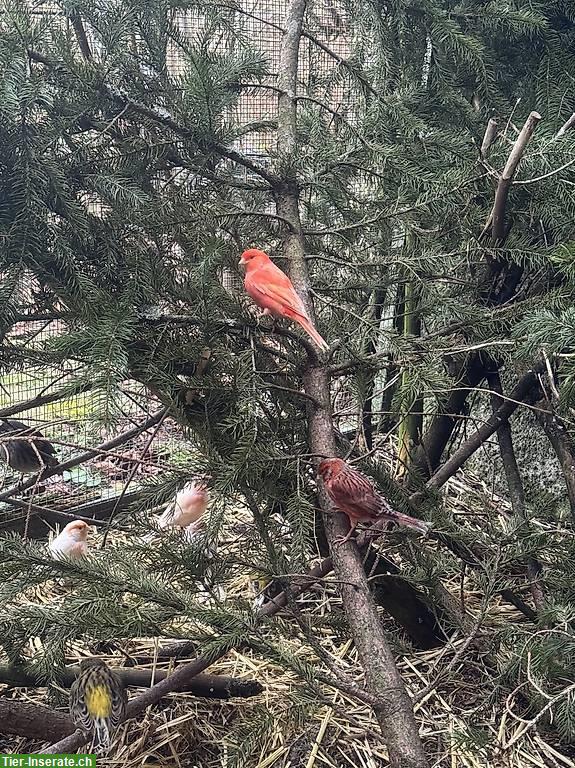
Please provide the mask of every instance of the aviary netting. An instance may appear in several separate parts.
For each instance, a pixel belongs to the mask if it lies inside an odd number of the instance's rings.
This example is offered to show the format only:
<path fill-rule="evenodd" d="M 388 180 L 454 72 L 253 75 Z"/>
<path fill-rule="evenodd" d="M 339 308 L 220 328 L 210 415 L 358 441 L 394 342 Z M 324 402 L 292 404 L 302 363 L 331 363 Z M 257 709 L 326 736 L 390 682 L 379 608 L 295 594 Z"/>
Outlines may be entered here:
<path fill-rule="evenodd" d="M 438 679 L 452 680 L 474 653 L 482 659 L 478 679 L 495 679 L 487 706 L 501 707 L 520 693 L 526 724 L 498 748 L 510 750 L 529 731 L 548 724 L 563 750 L 573 737 L 572 634 L 573 396 L 573 98 L 570 71 L 575 21 L 567 3 L 480 2 L 356 3 L 333 7 L 333 27 L 325 29 L 325 8 L 292 0 L 276 16 L 230 3 L 86 2 L 43 8 L 10 1 L 2 15 L 0 121 L 1 364 L 4 371 L 33 368 L 66 371 L 66 385 L 45 395 L 54 400 L 89 390 L 102 423 L 113 424 L 124 410 L 127 382 L 136 382 L 159 402 L 156 411 L 99 449 L 111 452 L 147 429 L 142 456 L 168 417 L 178 422 L 193 454 L 186 466 L 150 480 L 127 512 L 107 504 L 107 546 L 82 564 L 49 561 L 43 546 L 16 534 L 0 539 L 4 578 L 0 591 L 0 625 L 6 661 L 45 682 L 59 678 L 73 645 L 147 637 L 185 639 L 201 652 L 197 658 L 131 700 L 129 715 L 136 716 L 171 690 L 180 690 L 231 649 L 247 647 L 297 676 L 301 683 L 289 714 L 296 728 L 326 699 L 321 685 L 330 685 L 372 708 L 394 766 L 425 766 L 442 741 L 424 733 L 424 746 L 378 605 L 394 617 L 396 630 L 418 647 L 434 647 L 465 638 L 438 672 Z M 333 513 L 313 477 L 319 455 L 347 455 L 373 476 L 394 507 L 433 522 L 435 534 L 423 543 L 397 531 L 378 542 L 330 546 L 347 531 L 345 517 Z M 248 245 L 267 249 L 291 279 L 332 351 L 320 358 L 295 327 L 261 321 L 241 290 L 236 260 Z M 200 472 L 213 478 L 209 537 L 235 542 L 213 556 L 170 536 L 149 544 L 150 510 L 167 500 L 183 481 Z M 486 503 L 468 520 L 453 515 L 440 490 L 490 438 L 497 439 L 511 512 L 499 515 Z M 568 504 L 524 483 L 511 427 L 518 408 L 533 413 L 533 432 L 560 461 Z M 242 592 L 222 598 L 219 590 L 241 567 L 276 580 L 283 595 L 257 611 Z M 297 596 L 333 571 L 342 603 L 334 615 L 304 612 Z M 359 681 L 321 646 L 322 629 L 352 638 L 363 675 Z M 235 758 L 246 765 L 264 739 L 266 718 L 252 719 Z M 58 323 L 50 338 L 13 336 L 14 324 L 42 320 Z M 490 627 L 489 612 L 502 598 L 515 608 L 504 626 Z M 285 639 L 295 634 L 313 650 L 315 661 L 302 660 Z M 41 601 L 41 584 L 63 577 L 63 592 Z M 35 477 L 0 492 L 1 501 L 38 485 Z M 381 462 L 381 449 L 396 432 L 394 467 Z M 267 111 L 253 116 L 244 106 L 264 93 Z M 77 733 L 52 748 L 64 751 L 82 746 Z M 253 37 L 254 20 L 272 35 L 272 45 Z M 67 470 L 94 457 L 89 451 L 65 461 Z M 332 51 L 328 34 L 346 38 L 345 47 Z M 473 733 L 478 752 L 485 748 L 481 733 Z M 32 404 L 11 406 L 19 416 Z M 22 288 L 31 278 L 33 297 Z"/>

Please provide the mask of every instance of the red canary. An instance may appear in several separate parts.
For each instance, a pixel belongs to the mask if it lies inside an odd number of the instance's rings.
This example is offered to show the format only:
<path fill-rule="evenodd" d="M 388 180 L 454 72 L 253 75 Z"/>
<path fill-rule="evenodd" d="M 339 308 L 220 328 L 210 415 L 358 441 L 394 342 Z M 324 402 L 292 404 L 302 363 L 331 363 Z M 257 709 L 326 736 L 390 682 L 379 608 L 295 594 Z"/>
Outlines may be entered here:
<path fill-rule="evenodd" d="M 306 332 L 320 349 L 327 351 L 329 347 L 327 343 L 318 332 L 313 325 L 301 299 L 295 290 L 288 276 L 275 265 L 265 252 L 255 249 L 248 249 L 242 253 L 240 262 L 246 269 L 244 284 L 246 292 L 252 298 L 256 305 L 264 310 L 264 314 L 270 314 L 278 318 L 287 318 L 299 324 Z"/>
<path fill-rule="evenodd" d="M 359 522 L 368 522 L 373 523 L 382 519 L 412 528 L 424 533 L 428 532 L 429 526 L 422 521 L 396 511 L 380 496 L 369 479 L 357 470 L 353 469 L 345 462 L 338 458 L 331 458 L 321 461 L 318 470 L 318 474 L 322 479 L 326 492 L 336 507 L 347 515 L 350 521 L 351 528 L 346 536 L 337 543 L 342 543 L 349 540 Z"/>

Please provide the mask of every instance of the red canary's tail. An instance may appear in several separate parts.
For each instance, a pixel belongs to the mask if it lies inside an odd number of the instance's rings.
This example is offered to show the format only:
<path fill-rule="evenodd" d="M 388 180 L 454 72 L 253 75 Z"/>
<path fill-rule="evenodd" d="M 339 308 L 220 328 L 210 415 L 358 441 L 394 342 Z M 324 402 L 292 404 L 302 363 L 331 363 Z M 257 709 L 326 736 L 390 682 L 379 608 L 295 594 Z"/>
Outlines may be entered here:
<path fill-rule="evenodd" d="M 415 518 L 398 512 L 393 513 L 395 514 L 388 516 L 390 520 L 399 524 L 419 531 L 424 534 L 428 533 L 430 529 L 430 526 L 421 520 Z"/>
<path fill-rule="evenodd" d="M 297 314 L 292 317 L 306 332 L 320 349 L 324 351 L 328 351 L 329 346 L 310 321 L 305 317 L 299 314 Z"/>

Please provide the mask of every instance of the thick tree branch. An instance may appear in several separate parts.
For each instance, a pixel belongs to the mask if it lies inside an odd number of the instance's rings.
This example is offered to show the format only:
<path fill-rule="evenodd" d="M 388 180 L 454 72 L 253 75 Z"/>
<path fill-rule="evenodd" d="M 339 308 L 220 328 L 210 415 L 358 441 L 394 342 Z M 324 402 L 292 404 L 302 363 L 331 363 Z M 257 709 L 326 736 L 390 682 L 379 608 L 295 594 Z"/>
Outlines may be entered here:
<path fill-rule="evenodd" d="M 76 727 L 70 718 L 64 713 L 26 702 L 0 698 L 0 733 L 20 735 L 30 739 L 36 739 L 44 741 L 71 738 L 76 731 Z M 253 680 L 245 680 L 215 675 L 198 675 L 180 688 L 180 692 L 186 692 L 198 697 L 224 700 L 257 696 L 264 690 L 261 684 Z M 126 686 L 146 687 L 150 685 L 151 680 L 164 680 L 168 674 L 162 670 L 115 669 Z M 13 685 L 28 687 L 39 687 L 34 677 L 10 667 L 0 667 L 0 681 Z M 68 668 L 61 684 L 69 688 L 78 668 Z"/>
<path fill-rule="evenodd" d="M 471 390 L 478 386 L 484 377 L 486 372 L 484 362 L 478 354 L 471 354 L 465 361 L 459 374 L 456 378 L 460 385 L 452 390 L 442 410 L 435 415 L 420 444 L 416 450 L 410 466 L 410 474 L 413 483 L 428 480 L 439 467 L 442 455 L 451 438 L 456 424 Z"/>
<path fill-rule="evenodd" d="M 504 241 L 506 235 L 505 228 L 505 210 L 510 188 L 515 174 L 529 142 L 541 118 L 540 114 L 533 110 L 527 119 L 519 135 L 509 156 L 497 186 L 491 217 L 492 238 L 494 242 Z"/>
<path fill-rule="evenodd" d="M 28 739 L 34 739 L 46 741 L 68 737 L 74 732 L 76 727 L 67 715 L 39 705 L 4 698 L 0 698 L 0 733 L 24 736 Z"/>
<path fill-rule="evenodd" d="M 27 518 L 30 522 L 28 529 L 29 538 L 44 537 L 49 529 L 43 521 L 56 522 L 66 524 L 73 520 L 83 520 L 90 525 L 99 526 L 107 525 L 105 518 L 118 502 L 118 498 L 112 498 L 102 499 L 62 510 L 58 510 L 42 505 L 35 504 L 27 500 L 7 498 L 3 502 L 23 511 L 15 517 L 8 520 L 0 521 L 0 531 L 7 530 L 18 530 L 23 529 Z M 141 492 L 136 491 L 125 495 L 121 502 L 120 507 L 124 509 L 129 506 L 141 496 Z M 33 517 L 42 516 L 42 521 L 37 521 L 36 525 L 32 524 Z"/>
<path fill-rule="evenodd" d="M 340 546 L 333 545 L 335 540 L 346 533 L 349 524 L 343 514 L 333 512 L 323 489 L 319 495 L 326 533 L 346 615 L 366 678 L 366 689 L 379 701 L 374 710 L 390 753 L 390 763 L 395 768 L 424 768 L 428 765 L 419 736 L 411 704 L 380 621 L 364 570 L 359 551 L 353 542 Z M 295 101 L 299 45 L 306 4 L 305 0 L 290 0 L 280 54 L 278 84 L 281 91 L 278 101 L 278 153 L 285 158 L 284 167 L 290 167 L 290 157 L 297 149 L 296 105 Z M 308 269 L 305 257 L 304 240 L 299 211 L 297 179 L 288 177 L 275 191 L 277 214 L 292 220 L 294 230 L 284 235 L 283 251 L 288 260 L 291 279 L 313 320 L 313 309 Z M 311 453 L 336 456 L 330 400 L 329 374 L 327 365 L 311 360 L 303 376 L 305 390 L 319 405 L 308 405 L 308 428 Z"/>
<path fill-rule="evenodd" d="M 497 431 L 501 424 L 509 418 L 521 404 L 532 396 L 533 389 L 538 386 L 537 374 L 544 370 L 544 362 L 540 362 L 524 375 L 517 383 L 511 392 L 508 399 L 498 408 L 482 426 L 477 429 L 441 467 L 430 479 L 426 484 L 426 488 L 435 489 L 442 487 L 463 465 L 478 448 Z M 415 499 L 420 495 L 416 493 L 409 498 Z"/>
<path fill-rule="evenodd" d="M 245 698 L 257 695 L 263 691 L 263 687 L 259 682 L 218 675 L 199 675 L 189 680 L 186 685 L 175 689 L 180 692 L 188 692 L 199 697 L 219 699 L 227 699 L 235 697 Z M 159 682 L 167 678 L 169 673 L 164 670 L 135 669 L 131 668 L 114 668 L 116 672 L 126 687 L 149 687 L 153 681 Z M 32 671 L 8 665 L 0 666 L 0 683 L 21 687 L 31 688 L 44 687 L 45 683 L 39 682 Z M 71 666 L 59 671 L 58 676 L 58 684 L 69 689 L 79 672 L 79 666 Z"/>

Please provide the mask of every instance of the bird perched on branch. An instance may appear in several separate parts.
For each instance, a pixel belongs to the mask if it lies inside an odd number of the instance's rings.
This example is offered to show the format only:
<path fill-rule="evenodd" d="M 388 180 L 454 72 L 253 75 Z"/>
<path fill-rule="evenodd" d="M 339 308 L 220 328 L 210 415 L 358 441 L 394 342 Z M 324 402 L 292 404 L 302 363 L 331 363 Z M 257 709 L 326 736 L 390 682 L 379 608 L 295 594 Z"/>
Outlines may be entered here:
<path fill-rule="evenodd" d="M 241 254 L 240 264 L 246 268 L 244 283 L 245 289 L 256 305 L 264 310 L 264 314 L 268 314 L 278 318 L 287 318 L 299 324 L 321 350 L 327 351 L 330 347 L 315 328 L 300 297 L 296 292 L 288 276 L 274 264 L 265 252 L 255 249 L 248 249 Z"/>
<path fill-rule="evenodd" d="M 70 690 L 70 712 L 73 722 L 92 736 L 94 747 L 108 748 L 114 731 L 125 718 L 128 698 L 123 684 L 118 675 L 109 668 L 107 664 L 98 659 L 81 660 L 79 673 Z"/>
<path fill-rule="evenodd" d="M 159 528 L 164 529 L 173 526 L 187 529 L 194 524 L 198 524 L 198 529 L 202 524 L 198 522 L 206 510 L 209 502 L 209 495 L 207 487 L 203 481 L 190 481 L 176 495 L 173 501 L 168 505 L 158 521 Z M 195 531 L 192 527 L 191 533 Z"/>
<path fill-rule="evenodd" d="M 55 456 L 55 448 L 43 435 L 40 431 L 16 420 L 10 419 L 0 419 L 0 458 L 9 464 L 11 468 L 22 474 L 34 473 L 58 465 L 58 460 Z"/>
<path fill-rule="evenodd" d="M 422 521 L 394 510 L 376 490 L 371 480 L 339 458 L 324 459 L 319 465 L 318 474 L 322 479 L 325 490 L 336 507 L 347 515 L 351 526 L 347 535 L 336 542 L 343 543 L 349 540 L 359 522 L 367 522 L 374 523 L 380 520 L 384 520 L 415 529 L 425 534 L 430 530 L 428 525 Z"/>
<path fill-rule="evenodd" d="M 53 557 L 57 559 L 66 556 L 75 559 L 83 558 L 88 552 L 88 546 L 87 539 L 90 527 L 87 523 L 81 520 L 74 520 L 66 525 L 59 535 L 50 542 L 49 549 Z"/>

